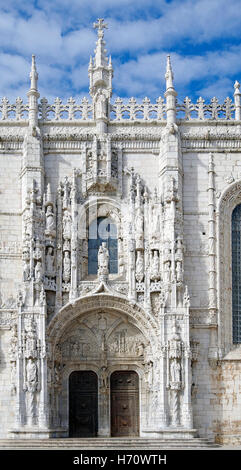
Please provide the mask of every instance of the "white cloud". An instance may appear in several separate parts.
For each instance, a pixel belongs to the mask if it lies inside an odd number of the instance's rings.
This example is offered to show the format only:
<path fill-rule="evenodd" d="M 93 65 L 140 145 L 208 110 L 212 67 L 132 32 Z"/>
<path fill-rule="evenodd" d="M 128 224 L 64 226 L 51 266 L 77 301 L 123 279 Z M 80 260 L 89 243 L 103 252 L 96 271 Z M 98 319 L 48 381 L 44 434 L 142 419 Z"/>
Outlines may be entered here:
<path fill-rule="evenodd" d="M 143 97 L 147 94 L 153 99 L 163 93 L 165 85 L 164 81 L 166 53 L 171 49 L 176 87 L 179 95 L 190 94 L 190 86 L 196 82 L 196 90 L 202 90 L 206 94 L 217 82 L 221 95 L 226 89 L 230 93 L 230 85 L 234 76 L 238 79 L 241 74 L 241 45 L 232 45 L 233 39 L 241 41 L 241 17 L 238 13 L 240 5 L 239 0 L 174 0 L 170 2 L 163 0 L 117 0 L 74 0 L 56 0 L 52 2 L 48 0 L 30 0 L 24 4 L 18 0 L 9 0 L 7 4 L 0 0 L 0 95 L 9 94 L 13 96 L 14 91 L 22 90 L 26 93 L 29 86 L 29 73 L 32 53 L 36 54 L 41 95 L 66 97 L 72 95 L 83 94 L 88 87 L 88 59 L 95 49 L 96 33 L 92 28 L 92 24 L 98 16 L 106 18 L 110 28 L 105 32 L 108 52 L 113 55 L 114 78 L 114 92 L 118 94 Z M 224 49 L 221 48 L 224 38 L 228 39 Z M 221 45 L 212 42 L 221 38 Z M 190 56 L 190 48 L 194 46 Z"/>

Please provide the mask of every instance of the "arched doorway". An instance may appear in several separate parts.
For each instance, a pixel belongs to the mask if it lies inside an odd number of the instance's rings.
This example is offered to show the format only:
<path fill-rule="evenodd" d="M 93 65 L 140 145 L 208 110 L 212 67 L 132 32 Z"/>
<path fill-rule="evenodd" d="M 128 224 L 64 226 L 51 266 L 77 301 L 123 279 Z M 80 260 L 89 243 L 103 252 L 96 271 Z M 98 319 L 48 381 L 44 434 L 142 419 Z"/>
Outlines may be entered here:
<path fill-rule="evenodd" d="M 98 379 L 96 374 L 92 371 L 75 371 L 70 374 L 69 381 L 69 437 L 96 437 L 98 430 Z"/>
<path fill-rule="evenodd" d="M 112 373 L 110 382 L 111 388 L 111 436 L 114 437 L 135 436 L 139 436 L 139 379 L 138 374 L 134 371 L 116 371 Z"/>

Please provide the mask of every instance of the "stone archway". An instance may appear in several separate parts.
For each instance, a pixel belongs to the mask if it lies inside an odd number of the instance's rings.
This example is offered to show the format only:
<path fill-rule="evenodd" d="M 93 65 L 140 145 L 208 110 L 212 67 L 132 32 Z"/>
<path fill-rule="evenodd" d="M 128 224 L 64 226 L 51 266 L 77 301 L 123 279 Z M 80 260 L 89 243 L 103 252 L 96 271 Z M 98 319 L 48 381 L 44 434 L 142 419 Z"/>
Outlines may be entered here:
<path fill-rule="evenodd" d="M 155 334 L 155 329 L 151 326 L 147 329 L 147 320 L 141 316 L 138 306 L 129 304 L 129 310 L 127 310 L 127 303 L 120 298 L 113 298 L 110 306 L 111 295 L 99 294 L 88 298 L 83 298 L 79 306 L 68 307 L 67 315 L 63 308 L 57 320 L 52 325 L 52 332 L 53 357 L 58 356 L 59 370 L 61 370 L 61 379 L 59 385 L 59 399 L 53 401 L 59 403 L 60 410 L 57 414 L 62 416 L 61 426 L 68 428 L 70 411 L 69 378 L 71 373 L 75 371 L 94 371 L 98 377 L 98 436 L 110 436 L 111 432 L 110 401 L 110 378 L 113 371 L 117 370 L 138 372 L 141 378 L 140 383 L 140 404 L 142 419 L 140 425 L 144 428 L 147 412 L 148 392 L 151 380 L 158 381 L 159 367 L 158 357 L 155 353 L 157 345 L 157 339 L 150 341 L 151 337 Z M 150 363 L 153 367 L 150 375 Z M 147 364 L 149 369 L 147 375 L 146 370 Z"/>
<path fill-rule="evenodd" d="M 219 275 L 218 298 L 218 302 L 220 311 L 219 318 L 219 348 L 223 353 L 225 355 L 234 347 L 232 339 L 232 259 L 231 236 L 231 223 L 232 213 L 235 207 L 241 203 L 241 181 L 237 181 L 228 186 L 221 196 L 219 202 L 217 210 L 218 260 L 218 265 L 217 270 Z"/>

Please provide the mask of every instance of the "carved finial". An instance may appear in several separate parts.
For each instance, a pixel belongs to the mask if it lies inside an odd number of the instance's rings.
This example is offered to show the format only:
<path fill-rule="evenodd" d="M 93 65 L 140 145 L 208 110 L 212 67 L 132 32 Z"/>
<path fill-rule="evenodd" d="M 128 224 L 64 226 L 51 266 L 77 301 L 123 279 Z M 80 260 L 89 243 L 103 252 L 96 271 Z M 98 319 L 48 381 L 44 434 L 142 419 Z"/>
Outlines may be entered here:
<path fill-rule="evenodd" d="M 100 18 L 98 18 L 96 23 L 93 23 L 93 27 L 94 29 L 98 29 L 98 36 L 99 38 L 103 38 L 104 34 L 104 29 L 106 28 L 107 30 L 108 26 L 105 22 L 104 24 L 104 19 Z"/>
<path fill-rule="evenodd" d="M 165 73 L 166 85 L 166 93 L 165 91 L 166 104 L 167 126 L 169 130 L 169 133 L 173 134 L 175 133 L 175 129 L 174 125 L 176 121 L 176 98 L 177 94 L 174 88 L 173 82 L 173 78 L 174 78 L 172 69 L 171 64 L 170 55 L 168 55 L 167 58 L 166 75 Z"/>
<path fill-rule="evenodd" d="M 234 90 L 234 95 L 235 113 L 235 120 L 236 120 L 240 121 L 241 117 L 241 95 L 240 88 L 240 84 L 236 79 L 234 86 L 235 92 Z"/>
<path fill-rule="evenodd" d="M 240 87 L 240 83 L 236 80 L 234 84 L 235 94 L 240 93 L 240 89 L 239 91 Z"/>
<path fill-rule="evenodd" d="M 40 95 L 39 95 L 37 87 L 38 77 L 37 69 L 36 68 L 35 55 L 32 55 L 32 62 L 30 76 L 31 83 L 30 84 L 30 88 L 27 94 L 29 99 L 29 123 L 32 129 L 32 135 L 35 136 L 37 135 L 36 130 L 36 128 L 38 124 L 38 99 Z"/>
<path fill-rule="evenodd" d="M 32 63 L 31 67 L 30 78 L 31 82 L 30 89 L 33 90 L 37 91 L 37 85 L 38 75 L 36 67 L 35 55 L 32 55 Z"/>
<path fill-rule="evenodd" d="M 174 88 L 173 83 L 174 76 L 173 73 L 171 63 L 170 55 L 168 55 L 167 58 L 166 72 L 165 76 L 166 82 L 166 90 L 168 90 L 170 88 Z"/>

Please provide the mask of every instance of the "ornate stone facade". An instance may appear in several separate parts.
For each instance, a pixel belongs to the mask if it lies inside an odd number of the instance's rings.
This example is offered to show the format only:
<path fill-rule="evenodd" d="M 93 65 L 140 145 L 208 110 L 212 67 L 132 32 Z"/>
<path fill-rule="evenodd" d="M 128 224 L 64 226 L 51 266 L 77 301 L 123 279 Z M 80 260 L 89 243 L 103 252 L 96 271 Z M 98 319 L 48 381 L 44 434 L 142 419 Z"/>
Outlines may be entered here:
<path fill-rule="evenodd" d="M 31 83 L 26 106 L 19 98 L 13 106 L 4 97 L 1 106 L 0 147 L 2 167 L 0 213 L 1 223 L 0 256 L 1 260 L 0 297 L 0 437 L 68 437 L 70 409 L 69 379 L 73 371 L 93 371 L 98 377 L 98 436 L 110 436 L 112 432 L 112 373 L 118 371 L 131 371 L 137 373 L 139 390 L 138 433 L 144 437 L 211 437 L 221 442 L 230 440 L 234 432 L 237 443 L 241 435 L 237 425 L 241 418 L 239 394 L 240 388 L 241 352 L 232 342 L 232 302 L 230 228 L 232 210 L 241 203 L 240 140 L 240 85 L 235 83 L 234 103 L 228 97 L 222 105 L 214 97 L 208 105 L 201 98 L 194 104 L 187 97 L 182 105 L 177 102 L 170 59 L 167 59 L 165 99 L 160 96 L 153 105 L 147 97 L 139 104 L 133 97 L 125 105 L 119 97 L 111 104 L 113 70 L 111 60 L 106 57 L 103 19 L 94 24 L 98 32 L 95 54 L 89 65 L 91 102 L 85 98 L 78 104 L 71 97 L 65 105 L 58 97 L 52 105 L 38 94 L 38 77 L 34 56 L 30 75 Z M 95 262 L 96 272 L 90 274 L 90 263 Z M 230 384 L 232 380 L 235 385 L 236 399 Z"/>

